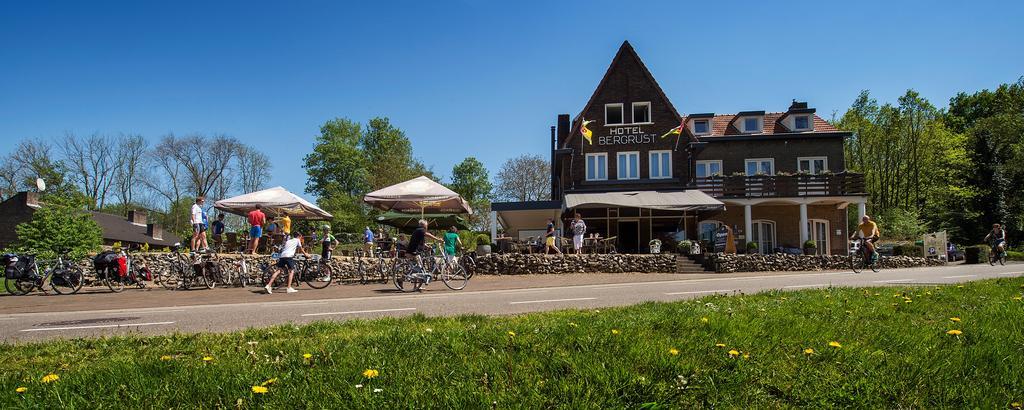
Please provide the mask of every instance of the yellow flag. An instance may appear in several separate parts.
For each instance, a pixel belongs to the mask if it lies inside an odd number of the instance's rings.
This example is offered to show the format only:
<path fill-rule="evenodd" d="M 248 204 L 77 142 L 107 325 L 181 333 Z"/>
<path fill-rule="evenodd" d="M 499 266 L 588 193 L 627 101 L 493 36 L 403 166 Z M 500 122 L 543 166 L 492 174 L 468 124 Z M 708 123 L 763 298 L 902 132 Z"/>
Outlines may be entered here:
<path fill-rule="evenodd" d="M 592 131 L 587 128 L 587 124 L 594 122 L 594 120 L 588 121 L 584 118 L 581 124 L 580 131 L 581 133 L 588 143 L 592 145 Z"/>

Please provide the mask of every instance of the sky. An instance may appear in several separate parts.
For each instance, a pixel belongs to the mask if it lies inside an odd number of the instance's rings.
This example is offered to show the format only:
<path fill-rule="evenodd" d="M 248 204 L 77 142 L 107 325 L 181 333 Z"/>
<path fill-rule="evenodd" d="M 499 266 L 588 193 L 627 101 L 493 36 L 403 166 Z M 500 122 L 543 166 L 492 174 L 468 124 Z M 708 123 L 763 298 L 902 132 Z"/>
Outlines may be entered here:
<path fill-rule="evenodd" d="M 630 41 L 677 109 L 682 113 L 786 110 L 792 98 L 807 101 L 825 118 L 841 114 L 864 88 L 881 102 L 893 102 L 911 87 L 941 108 L 958 92 L 993 88 L 1024 76 L 1024 2 L 874 1 L 840 2 L 522 1 L 324 1 L 154 2 L 122 1 L 0 1 L 0 154 L 6 154 L 23 138 L 58 138 L 69 132 L 79 135 L 137 133 L 154 141 L 165 134 L 229 134 L 268 153 L 274 162 L 270 183 L 301 193 L 307 182 L 301 159 L 311 150 L 321 123 L 339 116 L 362 122 L 376 116 L 386 116 L 411 139 L 414 155 L 446 179 L 454 165 L 469 155 L 479 158 L 494 175 L 506 159 L 525 153 L 548 156 L 550 128 L 559 113 L 577 114 L 593 92 L 622 41 Z"/>

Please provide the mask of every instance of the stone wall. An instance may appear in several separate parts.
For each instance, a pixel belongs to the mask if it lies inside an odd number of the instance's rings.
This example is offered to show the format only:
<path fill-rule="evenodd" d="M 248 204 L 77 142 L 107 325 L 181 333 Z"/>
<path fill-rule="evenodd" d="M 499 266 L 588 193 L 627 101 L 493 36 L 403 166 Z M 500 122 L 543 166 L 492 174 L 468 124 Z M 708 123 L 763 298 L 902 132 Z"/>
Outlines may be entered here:
<path fill-rule="evenodd" d="M 617 273 L 626 272 L 649 273 L 675 273 L 675 255 L 667 254 L 652 255 L 636 254 L 612 254 L 564 255 L 560 256 L 536 254 L 492 254 L 477 259 L 477 273 L 506 275 L 527 274 L 597 273 Z"/>
<path fill-rule="evenodd" d="M 792 255 L 782 254 L 760 255 L 740 255 L 719 253 L 706 256 L 705 266 L 712 268 L 718 273 L 739 272 L 783 271 L 836 270 L 844 270 L 849 269 L 849 261 L 847 256 L 837 255 Z M 904 256 L 887 256 L 880 259 L 880 268 L 887 269 L 943 265 L 946 263 L 938 259 Z"/>

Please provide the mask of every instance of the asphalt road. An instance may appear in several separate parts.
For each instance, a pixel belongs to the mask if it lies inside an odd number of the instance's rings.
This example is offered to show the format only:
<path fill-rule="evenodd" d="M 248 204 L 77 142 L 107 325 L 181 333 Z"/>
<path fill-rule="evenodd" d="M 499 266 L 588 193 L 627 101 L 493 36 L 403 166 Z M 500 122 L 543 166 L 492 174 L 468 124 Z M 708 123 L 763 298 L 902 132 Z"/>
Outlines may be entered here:
<path fill-rule="evenodd" d="M 474 278 L 465 291 L 449 291 L 440 283 L 434 283 L 424 292 L 416 294 L 395 293 L 391 284 L 335 286 L 322 290 L 303 289 L 297 294 L 260 295 L 253 289 L 224 289 L 181 291 L 149 290 L 128 290 L 120 294 L 111 294 L 98 289 L 71 296 L 42 295 L 0 298 L 0 341 L 6 343 L 106 335 L 139 334 L 152 335 L 179 332 L 222 332 L 277 324 L 408 315 L 418 313 L 430 316 L 469 314 L 505 315 L 552 310 L 579 308 L 583 309 L 628 305 L 649 301 L 672 301 L 715 294 L 754 293 L 767 290 L 791 290 L 834 287 L 948 284 L 976 280 L 1024 275 L 1024 263 L 1004 266 L 972 265 L 889 270 L 878 273 L 827 272 L 736 274 L 591 274 L 569 275 L 483 276 Z"/>

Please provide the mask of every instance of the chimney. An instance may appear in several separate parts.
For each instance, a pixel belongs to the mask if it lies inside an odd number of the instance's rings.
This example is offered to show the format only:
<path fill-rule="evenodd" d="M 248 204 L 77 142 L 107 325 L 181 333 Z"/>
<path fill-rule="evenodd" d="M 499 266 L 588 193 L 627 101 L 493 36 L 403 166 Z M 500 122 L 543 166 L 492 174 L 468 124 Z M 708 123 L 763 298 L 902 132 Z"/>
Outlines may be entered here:
<path fill-rule="evenodd" d="M 147 225 L 147 212 L 143 210 L 129 210 L 127 219 L 130 223 L 138 225 Z"/>
<path fill-rule="evenodd" d="M 789 111 L 800 110 L 805 110 L 809 107 L 807 102 L 802 102 L 798 101 L 794 99 L 793 98 L 791 106 L 789 107 Z"/>
<path fill-rule="evenodd" d="M 25 204 L 26 206 L 38 208 L 39 207 L 38 196 L 38 192 L 31 192 L 25 191 L 18 194 L 25 194 Z"/>
<path fill-rule="evenodd" d="M 157 240 L 162 240 L 162 226 L 155 224 L 146 224 L 146 235 L 151 237 Z M 145 216 L 142 217 L 145 219 Z"/>

